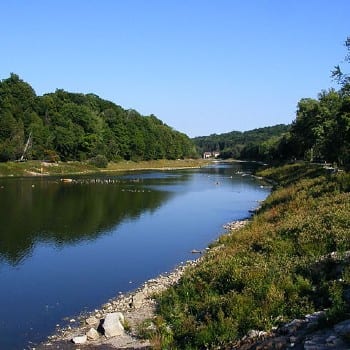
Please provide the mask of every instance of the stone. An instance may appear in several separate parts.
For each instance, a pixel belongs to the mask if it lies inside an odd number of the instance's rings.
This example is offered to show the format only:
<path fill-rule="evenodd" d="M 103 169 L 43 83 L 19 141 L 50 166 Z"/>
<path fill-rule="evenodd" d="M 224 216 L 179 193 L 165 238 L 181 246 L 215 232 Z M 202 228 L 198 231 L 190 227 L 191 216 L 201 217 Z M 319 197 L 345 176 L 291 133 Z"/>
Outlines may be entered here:
<path fill-rule="evenodd" d="M 342 322 L 341 322 L 334 327 L 335 330 L 337 334 L 340 334 L 342 336 L 346 336 L 350 334 L 350 320 L 346 320 Z"/>
<path fill-rule="evenodd" d="M 87 325 L 91 326 L 95 325 L 100 321 L 94 316 L 90 316 L 92 317 L 87 318 L 85 321 Z"/>
<path fill-rule="evenodd" d="M 142 305 L 144 301 L 145 297 L 144 293 L 143 292 L 139 292 L 135 294 L 134 294 L 132 298 L 132 305 L 135 309 L 139 309 Z"/>
<path fill-rule="evenodd" d="M 291 336 L 290 338 L 289 336 L 289 342 L 292 343 L 296 343 L 299 339 L 299 338 L 295 336 Z"/>
<path fill-rule="evenodd" d="M 257 330 L 249 330 L 247 334 L 249 338 L 254 338 L 259 336 L 259 331 Z"/>
<path fill-rule="evenodd" d="M 337 339 L 337 337 L 333 335 L 329 336 L 326 340 L 327 343 L 334 343 Z"/>
<path fill-rule="evenodd" d="M 99 334 L 94 328 L 90 328 L 90 329 L 86 334 L 87 338 L 90 340 L 96 340 L 98 339 L 100 335 Z"/>
<path fill-rule="evenodd" d="M 260 337 L 264 337 L 268 336 L 268 332 L 263 331 L 259 331 L 258 336 Z"/>
<path fill-rule="evenodd" d="M 107 314 L 104 321 L 102 326 L 104 330 L 104 333 L 107 338 L 117 336 L 123 335 L 124 333 L 124 328 L 122 323 L 124 323 L 124 318 L 123 314 L 119 312 L 114 312 L 116 313 L 111 313 Z"/>
<path fill-rule="evenodd" d="M 87 336 L 85 335 L 81 335 L 83 336 L 79 336 L 73 337 L 72 342 L 75 344 L 85 344 L 87 341 Z"/>

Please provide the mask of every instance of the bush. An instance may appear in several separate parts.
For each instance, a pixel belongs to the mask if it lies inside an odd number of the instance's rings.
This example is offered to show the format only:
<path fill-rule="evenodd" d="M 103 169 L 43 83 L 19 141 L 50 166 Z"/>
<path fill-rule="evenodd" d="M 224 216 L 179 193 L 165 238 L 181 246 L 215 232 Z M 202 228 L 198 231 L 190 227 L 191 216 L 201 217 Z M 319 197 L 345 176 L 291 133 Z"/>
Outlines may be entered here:
<path fill-rule="evenodd" d="M 108 162 L 107 158 L 103 155 L 97 155 L 89 160 L 89 162 L 90 164 L 95 166 L 99 168 L 106 168 L 108 166 Z"/>

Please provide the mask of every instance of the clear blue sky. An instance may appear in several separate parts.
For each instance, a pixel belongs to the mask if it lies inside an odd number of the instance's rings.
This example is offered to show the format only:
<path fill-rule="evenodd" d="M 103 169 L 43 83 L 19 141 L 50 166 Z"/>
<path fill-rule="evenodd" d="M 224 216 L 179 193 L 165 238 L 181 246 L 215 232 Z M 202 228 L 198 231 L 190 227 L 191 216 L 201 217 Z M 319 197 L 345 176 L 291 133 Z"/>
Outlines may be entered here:
<path fill-rule="evenodd" d="M 154 114 L 170 126 L 191 136 L 207 135 L 235 130 L 248 130 L 259 127 L 292 122 L 298 100 L 303 97 L 316 97 L 321 90 L 334 86 L 330 78 L 331 69 L 343 60 L 345 53 L 344 41 L 350 34 L 349 16 L 350 12 L 350 0 L 105 0 L 0 0 L 0 79 L 6 79 L 12 71 L 32 85 L 38 95 L 54 91 L 59 88 L 74 92 L 93 93 L 127 108 L 133 108 L 145 115 Z"/>

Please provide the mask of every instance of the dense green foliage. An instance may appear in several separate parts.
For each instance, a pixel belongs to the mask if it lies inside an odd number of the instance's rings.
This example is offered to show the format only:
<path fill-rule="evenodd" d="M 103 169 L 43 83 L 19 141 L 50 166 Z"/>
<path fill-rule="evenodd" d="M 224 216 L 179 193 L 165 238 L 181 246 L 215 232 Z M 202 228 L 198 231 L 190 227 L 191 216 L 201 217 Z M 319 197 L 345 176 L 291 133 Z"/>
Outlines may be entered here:
<path fill-rule="evenodd" d="M 250 329 L 269 330 L 271 327 L 313 311 L 328 308 L 326 321 L 333 322 L 349 315 L 350 310 L 348 300 L 343 296 L 350 288 L 350 272 L 349 259 L 343 259 L 344 253 L 350 249 L 350 175 L 346 173 L 329 173 L 321 167 L 301 164 L 292 164 L 276 170 L 269 170 L 262 174 L 281 182 L 283 186 L 274 191 L 264 203 L 260 211 L 245 228 L 222 236 L 200 264 L 188 271 L 181 279 L 179 284 L 166 291 L 159 299 L 159 324 L 169 324 L 170 328 L 162 327 L 156 335 L 167 344 L 166 348 L 191 349 L 214 348 L 219 345 L 230 344 L 247 333 Z"/>
<path fill-rule="evenodd" d="M 193 139 L 200 153 L 208 152 L 219 151 L 221 158 L 249 159 L 260 160 L 271 160 L 276 149 L 276 145 L 279 141 L 281 137 L 289 131 L 290 126 L 281 124 L 276 126 L 260 128 L 244 132 L 234 131 L 228 133 L 218 134 L 213 134 L 209 136 L 205 136 L 197 137 Z"/>
<path fill-rule="evenodd" d="M 206 137 L 198 137 L 193 139 L 200 153 L 206 152 L 219 151 L 222 158 L 230 158 L 276 162 L 297 159 L 322 162 L 336 163 L 340 166 L 350 168 L 350 86 L 348 82 L 338 91 L 332 89 L 320 92 L 318 99 L 306 98 L 301 99 L 298 104 L 296 117 L 291 126 L 279 125 L 243 132 L 235 131 L 218 135 L 214 134 Z"/>
<path fill-rule="evenodd" d="M 298 105 L 297 116 L 292 126 L 290 134 L 284 140 L 284 147 L 281 148 L 285 158 L 292 157 L 314 161 L 319 161 L 336 162 L 339 166 L 350 167 L 350 95 L 345 87 L 339 91 L 331 90 L 320 93 L 318 100 L 307 98 L 301 100 Z"/>
<path fill-rule="evenodd" d="M 84 160 L 103 155 L 107 160 L 118 160 L 123 159 L 130 160 L 175 159 L 196 156 L 195 149 L 191 141 L 185 134 L 175 131 L 153 115 L 143 116 L 134 110 L 127 110 L 109 101 L 104 100 L 93 94 L 70 93 L 63 90 L 58 90 L 38 97 L 30 85 L 22 80 L 14 73 L 8 78 L 0 81 L 0 161 L 16 160 L 21 157 L 27 139 L 31 136 L 32 144 L 26 158 L 31 159 L 66 160 Z"/>

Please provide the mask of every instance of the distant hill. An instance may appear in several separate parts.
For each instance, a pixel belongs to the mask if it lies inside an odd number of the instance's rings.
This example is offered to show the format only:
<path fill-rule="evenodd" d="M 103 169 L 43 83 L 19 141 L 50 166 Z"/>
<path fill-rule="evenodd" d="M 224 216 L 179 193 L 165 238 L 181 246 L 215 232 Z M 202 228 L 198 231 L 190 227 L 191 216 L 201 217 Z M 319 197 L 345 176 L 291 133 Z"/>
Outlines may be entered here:
<path fill-rule="evenodd" d="M 196 146 L 199 153 L 219 151 L 221 158 L 250 159 L 259 160 L 267 160 L 266 157 L 270 156 L 270 149 L 275 146 L 286 133 L 288 133 L 291 127 L 290 125 L 279 124 L 274 126 L 259 128 L 244 132 L 236 131 L 220 134 L 214 134 L 207 136 L 201 136 L 192 139 Z"/>
<path fill-rule="evenodd" d="M 0 161 L 16 160 L 20 158 L 27 142 L 29 146 L 25 158 L 32 159 L 61 160 L 65 161 L 72 160 L 82 161 L 96 158 L 115 161 L 120 159 L 133 160 L 174 159 L 192 157 L 196 155 L 195 146 L 188 136 L 171 128 L 153 115 L 143 116 L 135 110 L 130 109 L 126 110 L 112 102 L 105 100 L 94 94 L 71 93 L 58 88 L 55 92 L 38 96 L 30 85 L 22 80 L 17 75 L 12 73 L 10 77 L 0 81 Z"/>

